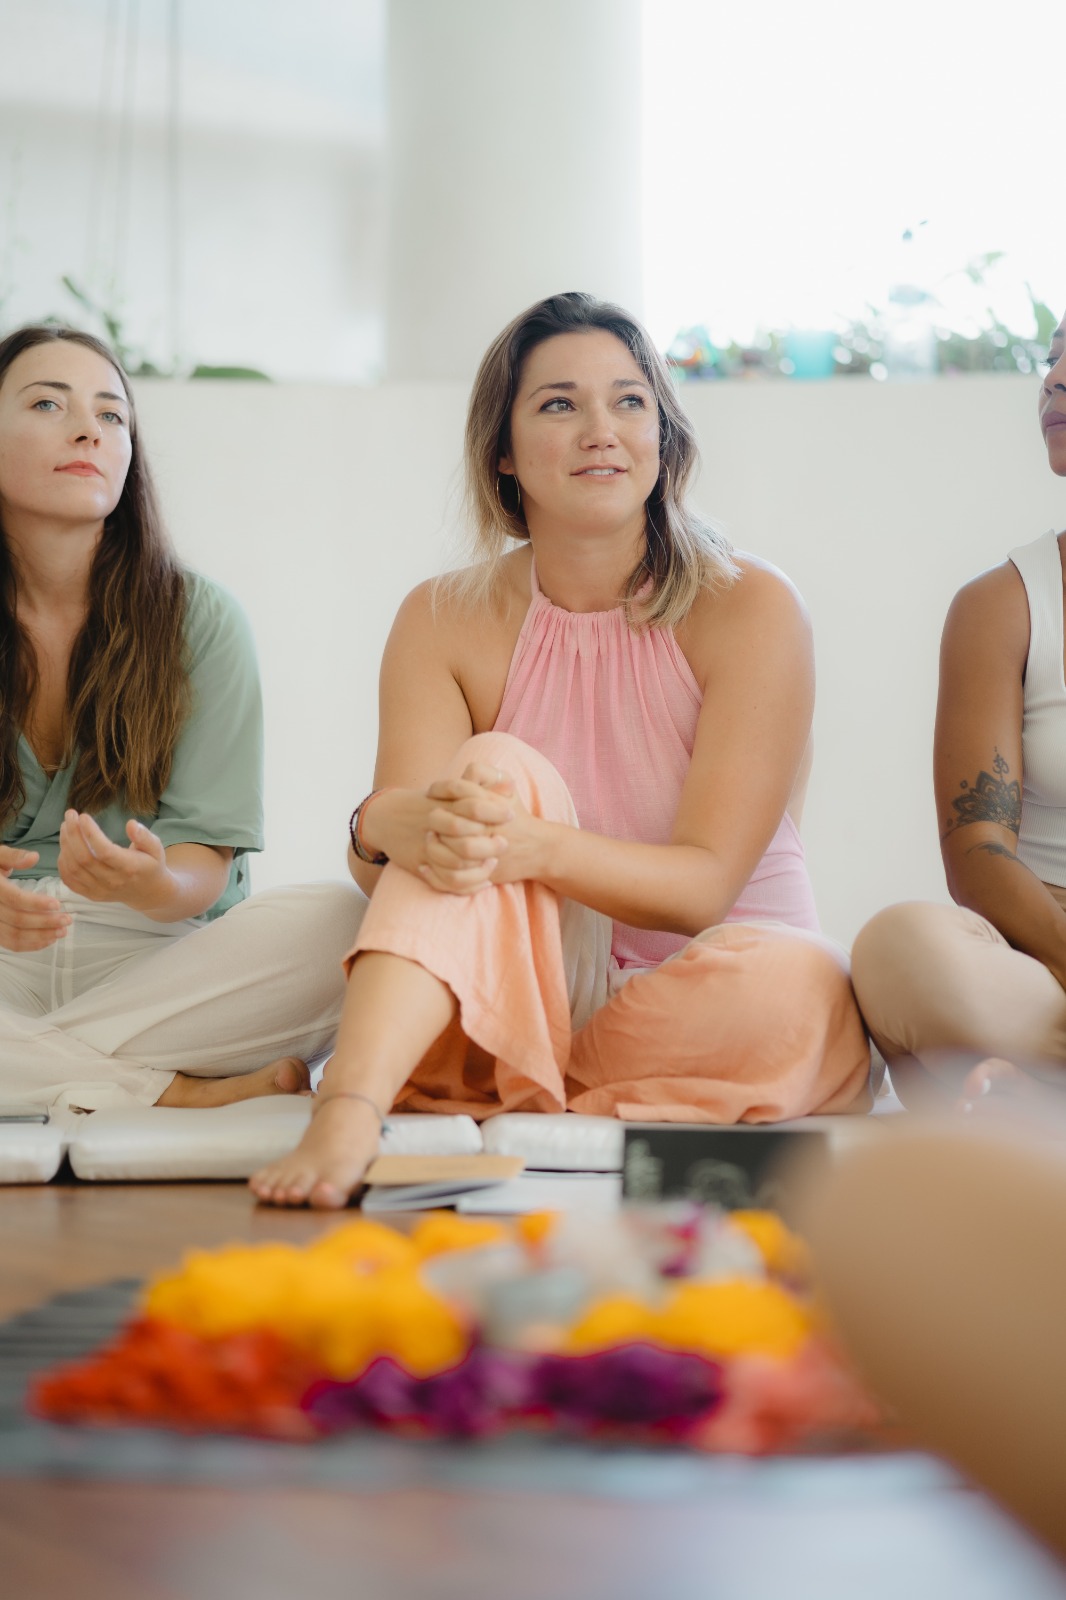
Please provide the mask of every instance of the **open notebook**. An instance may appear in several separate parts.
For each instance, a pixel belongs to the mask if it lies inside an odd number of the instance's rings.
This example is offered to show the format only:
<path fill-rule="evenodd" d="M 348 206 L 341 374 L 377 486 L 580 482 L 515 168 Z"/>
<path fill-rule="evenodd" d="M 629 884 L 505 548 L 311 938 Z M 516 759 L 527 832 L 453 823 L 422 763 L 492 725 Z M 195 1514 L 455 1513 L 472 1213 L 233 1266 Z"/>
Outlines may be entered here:
<path fill-rule="evenodd" d="M 367 1188 L 360 1201 L 363 1212 L 391 1212 L 428 1209 L 457 1205 L 464 1197 L 477 1193 L 491 1195 L 524 1170 L 524 1161 L 519 1157 L 482 1154 L 449 1156 L 381 1155 L 369 1167 L 366 1174 Z"/>

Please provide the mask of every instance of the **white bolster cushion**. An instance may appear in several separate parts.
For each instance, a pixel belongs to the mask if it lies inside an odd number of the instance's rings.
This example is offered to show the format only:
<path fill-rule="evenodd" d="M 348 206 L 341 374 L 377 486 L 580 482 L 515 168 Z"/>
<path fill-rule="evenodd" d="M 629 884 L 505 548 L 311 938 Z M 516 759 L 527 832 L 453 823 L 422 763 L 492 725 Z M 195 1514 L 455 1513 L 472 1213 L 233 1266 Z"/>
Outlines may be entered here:
<path fill-rule="evenodd" d="M 310 1121 L 312 1101 L 307 1097 L 270 1095 L 216 1108 L 153 1107 L 132 1109 L 101 1110 L 78 1118 L 70 1137 L 70 1161 L 77 1177 L 92 1180 L 246 1179 L 262 1165 L 293 1150 Z M 478 1152 L 482 1144 L 477 1126 L 470 1117 L 402 1114 L 389 1118 L 389 1129 L 380 1148 L 391 1153 L 458 1154 Z"/>
<path fill-rule="evenodd" d="M 493 1154 L 521 1156 L 531 1170 L 564 1171 L 621 1172 L 625 1123 L 615 1118 L 571 1113 L 504 1113 L 487 1119 L 482 1125 L 482 1138 L 485 1151 Z"/>
<path fill-rule="evenodd" d="M 67 1147 L 71 1122 L 81 1119 L 70 1113 L 53 1114 L 49 1123 L 0 1123 L 0 1184 L 18 1184 L 47 1183 L 55 1176 Z"/>
<path fill-rule="evenodd" d="M 505 1113 L 489 1118 L 482 1125 L 482 1140 L 486 1153 L 521 1156 L 530 1170 L 555 1171 L 621 1172 L 626 1122 L 611 1117 L 576 1114 Z M 766 1125 L 771 1130 L 817 1131 L 826 1134 L 830 1152 L 834 1154 L 864 1138 L 877 1137 L 885 1124 L 864 1115 L 810 1116 L 783 1123 Z M 677 1126 L 708 1128 L 707 1124 L 671 1124 Z"/>

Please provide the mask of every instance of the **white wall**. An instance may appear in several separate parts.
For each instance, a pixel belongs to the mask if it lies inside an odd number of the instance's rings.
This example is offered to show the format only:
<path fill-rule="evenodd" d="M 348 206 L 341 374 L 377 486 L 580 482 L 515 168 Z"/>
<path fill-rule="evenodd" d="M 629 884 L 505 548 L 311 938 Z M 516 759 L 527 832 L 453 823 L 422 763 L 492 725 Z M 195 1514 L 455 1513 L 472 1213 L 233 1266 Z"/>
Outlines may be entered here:
<path fill-rule="evenodd" d="M 641 303 L 641 6 L 638 0 L 392 0 L 388 0 L 388 103 L 389 238 L 386 298 L 387 374 L 393 380 L 470 381 L 482 350 L 518 310 L 560 290 L 592 288 L 598 296 L 638 309 Z"/>
<path fill-rule="evenodd" d="M 777 561 L 804 592 L 814 619 L 819 674 L 816 759 L 803 831 L 825 928 L 846 941 L 879 905 L 910 896 L 944 898 L 929 777 L 937 651 L 943 615 L 958 584 L 1066 516 L 1066 493 L 1049 472 L 1035 423 L 1035 386 L 1027 379 L 977 377 L 920 385 L 743 383 L 686 386 L 683 395 L 706 453 L 698 502 L 725 525 L 734 542 Z M 256 886 L 343 874 L 347 813 L 371 784 L 376 728 L 376 668 L 392 614 L 412 584 L 450 565 L 445 525 L 454 506 L 466 392 L 460 384 L 388 384 L 376 389 L 141 381 L 137 388 L 142 424 L 177 543 L 186 560 L 234 589 L 251 616 L 259 643 L 267 705 L 268 849 L 255 871 Z"/>

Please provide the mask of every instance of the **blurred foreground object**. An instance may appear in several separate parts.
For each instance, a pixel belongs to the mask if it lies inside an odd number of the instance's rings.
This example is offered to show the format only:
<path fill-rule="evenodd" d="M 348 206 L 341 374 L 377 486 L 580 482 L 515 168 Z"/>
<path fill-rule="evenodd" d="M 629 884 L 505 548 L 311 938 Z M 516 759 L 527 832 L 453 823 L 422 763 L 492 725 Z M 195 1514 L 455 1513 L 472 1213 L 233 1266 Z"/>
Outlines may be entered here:
<path fill-rule="evenodd" d="M 325 1232 L 304 1248 L 272 1243 L 191 1253 L 180 1268 L 151 1282 L 132 1321 L 90 1359 L 39 1378 L 30 1397 L 34 1410 L 54 1421 L 165 1426 L 194 1431 L 247 1432 L 302 1442 L 369 1425 L 421 1436 L 482 1437 L 512 1426 L 749 1454 L 867 1443 L 881 1418 L 846 1364 L 813 1298 L 806 1249 L 774 1214 L 758 1211 L 723 1212 L 682 1202 L 593 1217 L 541 1213 L 512 1224 L 433 1213 L 406 1236 L 366 1217 Z"/>
<path fill-rule="evenodd" d="M 1024 1130 L 975 1119 L 967 1128 L 932 1123 L 849 1152 L 813 1183 L 803 1221 L 835 1324 L 870 1383 L 912 1437 L 949 1458 L 974 1477 L 1058 1551 L 1066 1555 L 1066 1380 L 1062 1347 L 1066 1328 L 1066 1146 L 1061 1129 Z"/>

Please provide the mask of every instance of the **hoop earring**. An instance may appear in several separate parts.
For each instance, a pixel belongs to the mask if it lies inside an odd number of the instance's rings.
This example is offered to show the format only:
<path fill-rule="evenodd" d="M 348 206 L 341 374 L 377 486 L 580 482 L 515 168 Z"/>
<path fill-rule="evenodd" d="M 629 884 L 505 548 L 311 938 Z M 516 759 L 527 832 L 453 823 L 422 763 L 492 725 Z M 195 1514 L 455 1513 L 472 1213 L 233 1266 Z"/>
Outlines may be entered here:
<path fill-rule="evenodd" d="M 666 475 L 666 486 L 664 490 L 660 484 L 660 496 L 661 500 L 665 500 L 670 491 L 670 472 L 668 464 L 664 463 L 663 470 Z"/>
<path fill-rule="evenodd" d="M 498 472 L 496 480 L 496 497 L 502 513 L 507 519 L 516 519 L 521 511 L 521 496 L 520 485 L 516 476 L 510 475 L 515 486 L 517 501 L 515 509 L 511 511 L 504 505 L 500 491 L 501 476 Z"/>

